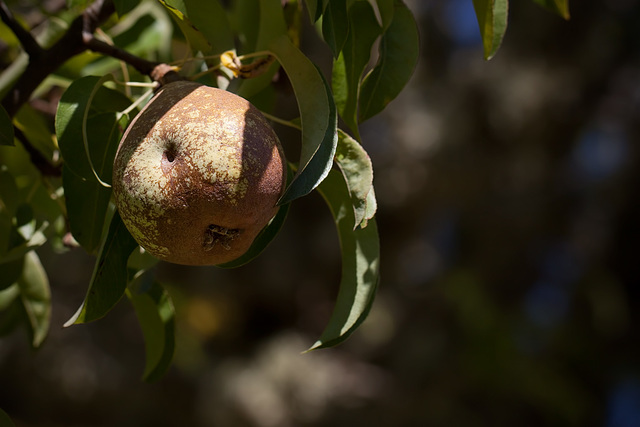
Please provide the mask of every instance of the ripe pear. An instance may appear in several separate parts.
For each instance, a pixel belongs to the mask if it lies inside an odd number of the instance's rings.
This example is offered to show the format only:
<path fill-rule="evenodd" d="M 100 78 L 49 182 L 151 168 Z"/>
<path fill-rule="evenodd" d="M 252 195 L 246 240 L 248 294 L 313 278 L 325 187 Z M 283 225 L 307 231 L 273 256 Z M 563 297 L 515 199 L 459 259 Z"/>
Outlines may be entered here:
<path fill-rule="evenodd" d="M 277 203 L 286 183 L 286 162 L 281 145 L 275 133 L 260 111 L 244 99 L 232 93 L 193 82 L 178 81 L 165 85 L 134 119 L 121 140 L 114 162 L 113 191 L 115 202 L 124 224 L 138 243 L 157 258 L 174 263 L 188 265 L 217 265 L 235 260 L 246 252 L 256 237 L 278 211 Z"/>

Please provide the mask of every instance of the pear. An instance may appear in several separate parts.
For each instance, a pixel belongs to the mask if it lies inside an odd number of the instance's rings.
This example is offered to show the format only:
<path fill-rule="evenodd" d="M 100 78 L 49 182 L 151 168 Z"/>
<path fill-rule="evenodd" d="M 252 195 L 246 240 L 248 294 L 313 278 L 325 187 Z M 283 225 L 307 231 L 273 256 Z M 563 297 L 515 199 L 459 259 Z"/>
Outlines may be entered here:
<path fill-rule="evenodd" d="M 115 159 L 112 185 L 115 203 L 125 225 L 140 246 L 159 259 L 183 265 L 217 265 L 235 260 L 247 251 L 256 237 L 278 211 L 277 203 L 286 185 L 286 162 L 281 145 L 274 131 L 260 111 L 243 98 L 229 92 L 193 82 L 179 81 L 164 85 L 131 123 L 122 138 Z"/>

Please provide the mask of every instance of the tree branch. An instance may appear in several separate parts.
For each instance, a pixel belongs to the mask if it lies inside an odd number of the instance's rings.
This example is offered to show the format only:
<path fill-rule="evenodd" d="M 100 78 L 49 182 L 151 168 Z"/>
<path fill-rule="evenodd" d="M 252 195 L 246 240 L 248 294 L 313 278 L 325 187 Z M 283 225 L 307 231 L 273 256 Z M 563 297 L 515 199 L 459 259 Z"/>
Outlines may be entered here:
<path fill-rule="evenodd" d="M 29 64 L 23 73 L 1 102 L 10 117 L 14 116 L 22 105 L 27 102 L 40 83 L 68 60 L 88 49 L 125 61 L 142 73 L 151 76 L 158 63 L 151 62 L 136 56 L 117 47 L 105 43 L 94 37 L 93 33 L 102 24 L 116 11 L 112 0 L 97 0 L 88 7 L 81 15 L 74 19 L 61 39 L 48 49 L 42 49 L 35 41 L 32 36 L 13 19 L 4 2 L 0 0 L 0 13 L 5 23 L 13 22 L 12 29 L 29 55 Z"/>
<path fill-rule="evenodd" d="M 158 64 L 132 54 L 125 50 L 121 49 L 116 46 L 106 43 L 98 39 L 91 34 L 84 33 L 84 44 L 87 49 L 124 61 L 135 68 L 141 73 L 149 76 L 153 70 Z"/>
<path fill-rule="evenodd" d="M 1 104 L 12 118 L 28 100 L 35 90 L 45 79 L 68 60 L 86 50 L 91 50 L 123 61 L 134 67 L 140 72 L 163 84 L 183 78 L 168 65 L 149 61 L 97 39 L 94 35 L 95 30 L 108 19 L 115 11 L 113 0 L 96 0 L 79 16 L 73 20 L 65 33 L 54 45 L 47 49 L 43 49 L 28 31 L 17 22 L 3 0 L 0 0 L 0 18 L 15 34 L 29 57 L 29 63 L 24 71 L 2 100 Z M 30 155 L 33 164 L 45 175 L 60 175 L 60 168 L 52 164 L 34 147 L 30 143 L 24 134 L 16 129 L 16 135 Z"/>
<path fill-rule="evenodd" d="M 10 28 L 20 42 L 24 50 L 29 56 L 34 58 L 40 56 L 44 50 L 33 37 L 30 32 L 25 29 L 20 23 L 16 21 L 13 15 L 7 6 L 4 1 L 0 0 L 0 17 L 5 24 Z"/>
<path fill-rule="evenodd" d="M 33 146 L 21 130 L 14 126 L 14 133 L 16 138 L 20 141 L 27 152 L 33 165 L 38 169 L 43 176 L 61 176 L 62 171 L 61 166 L 52 164 L 40 151 Z"/>

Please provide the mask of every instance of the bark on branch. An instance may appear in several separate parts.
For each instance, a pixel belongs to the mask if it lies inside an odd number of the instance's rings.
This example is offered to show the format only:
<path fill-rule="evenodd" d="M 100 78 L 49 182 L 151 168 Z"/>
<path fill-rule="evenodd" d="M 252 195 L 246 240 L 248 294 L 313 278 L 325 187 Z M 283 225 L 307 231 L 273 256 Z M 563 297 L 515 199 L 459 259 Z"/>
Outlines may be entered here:
<path fill-rule="evenodd" d="M 25 70 L 1 102 L 10 117 L 14 116 L 22 105 L 27 102 L 40 83 L 68 60 L 86 50 L 92 50 L 126 62 L 134 67 L 143 74 L 150 75 L 158 64 L 133 55 L 117 47 L 109 45 L 94 37 L 95 30 L 102 24 L 116 11 L 112 0 L 97 0 L 93 3 L 79 16 L 72 23 L 61 39 L 48 49 L 40 47 L 30 33 L 26 30 L 16 21 L 4 2 L 0 0 L 0 18 L 16 34 L 29 58 L 29 62 Z"/>

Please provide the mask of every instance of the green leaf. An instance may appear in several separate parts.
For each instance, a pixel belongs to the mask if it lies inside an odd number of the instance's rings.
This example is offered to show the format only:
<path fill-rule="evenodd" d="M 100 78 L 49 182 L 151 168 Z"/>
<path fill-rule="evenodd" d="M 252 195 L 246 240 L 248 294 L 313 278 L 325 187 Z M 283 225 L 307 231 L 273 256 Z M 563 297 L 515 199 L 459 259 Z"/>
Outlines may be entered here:
<path fill-rule="evenodd" d="M 244 54 L 256 51 L 256 44 L 260 27 L 260 14 L 250 13 L 246 13 L 247 10 L 259 10 L 260 5 L 258 0 L 235 0 L 230 11 L 229 19 L 233 30 L 237 35 L 239 41 L 238 54 Z"/>
<path fill-rule="evenodd" d="M 66 322 L 64 326 L 89 322 L 101 318 L 109 312 L 121 298 L 126 289 L 128 275 L 127 268 L 127 261 L 131 253 L 138 245 L 126 228 L 117 210 L 113 215 L 107 235 L 100 250 L 85 300 L 74 316 Z"/>
<path fill-rule="evenodd" d="M 375 196 L 373 196 L 373 168 L 372 163 L 368 155 L 361 145 L 342 130 L 338 130 L 338 143 L 335 158 L 336 163 L 343 175 L 346 182 L 351 199 L 354 213 L 354 227 L 366 226 L 368 220 L 374 216 L 375 212 Z"/>
<path fill-rule="evenodd" d="M 7 427 L 15 427 L 15 425 L 7 414 L 1 408 L 0 411 L 0 426 Z"/>
<path fill-rule="evenodd" d="M 14 144 L 14 130 L 13 126 L 12 121 L 8 114 L 4 108 L 0 106 L 0 145 L 13 146 Z"/>
<path fill-rule="evenodd" d="M 278 0 L 260 0 L 260 11 L 259 28 L 255 48 L 256 51 L 270 50 L 270 46 L 273 41 L 286 36 L 287 32 L 287 27 L 281 2 Z M 250 98 L 256 95 L 272 83 L 273 78 L 279 68 L 278 64 L 274 63 L 260 76 L 242 81 L 238 89 L 237 94 L 245 98 Z"/>
<path fill-rule="evenodd" d="M 137 292 L 133 290 L 128 290 L 127 295 L 133 306 L 140 324 L 145 341 L 146 363 L 143 379 L 148 382 L 156 381 L 164 375 L 170 366 L 173 358 L 175 343 L 175 311 L 170 296 L 157 282 L 153 282 L 150 289 L 145 292 Z"/>
<path fill-rule="evenodd" d="M 199 31 L 187 16 L 184 11 L 186 9 L 183 2 L 179 0 L 159 0 L 162 5 L 169 11 L 171 16 L 176 22 L 193 49 L 206 53 L 212 52 L 212 46 L 200 30 Z"/>
<path fill-rule="evenodd" d="M 301 119 L 302 137 L 301 155 L 298 169 L 294 178 L 288 186 L 278 204 L 285 204 L 312 191 L 326 176 L 331 168 L 337 142 L 337 135 L 336 131 L 337 119 L 329 87 L 318 69 L 299 49 L 294 46 L 288 37 L 282 36 L 272 42 L 269 49 L 278 60 L 286 72 L 291 82 L 298 104 Z"/>
<path fill-rule="evenodd" d="M 27 317 L 30 330 L 32 337 L 32 346 L 35 348 L 39 347 L 47 335 L 49 328 L 51 313 L 51 297 L 48 278 L 44 269 L 35 251 L 31 251 L 24 257 L 24 267 L 22 275 L 18 280 L 21 302 Z"/>
<path fill-rule="evenodd" d="M 116 10 L 118 16 L 121 17 L 135 8 L 140 2 L 140 0 L 114 0 L 114 3 Z"/>
<path fill-rule="evenodd" d="M 344 177 L 338 172 L 333 170 L 320 186 L 319 190 L 329 206 L 335 221 L 339 236 L 342 254 L 342 276 L 336 303 L 328 324 L 320 338 L 309 350 L 334 346 L 344 341 L 365 319 L 372 305 L 379 278 L 379 241 L 376 223 L 374 219 L 370 220 L 367 227 L 354 229 L 355 223 L 350 194 Z"/>
<path fill-rule="evenodd" d="M 369 61 L 372 46 L 382 31 L 372 7 L 369 2 L 355 2 L 349 10 L 349 33 L 342 51 L 338 58 L 334 61 L 334 67 L 332 75 L 332 87 L 338 112 L 347 126 L 351 129 L 357 140 L 360 140 L 357 123 L 357 114 L 359 93 L 362 76 Z"/>
<path fill-rule="evenodd" d="M 394 14 L 394 0 L 376 0 L 376 4 L 381 20 L 381 24 L 384 32 L 385 32 L 393 20 Z"/>
<path fill-rule="evenodd" d="M 111 189 L 103 186 L 95 179 L 82 178 L 65 166 L 63 170 L 63 184 L 70 230 L 76 240 L 90 253 L 95 253 L 100 246 L 104 223 L 111 194 Z M 87 123 L 88 137 L 92 144 L 91 156 L 98 175 L 111 181 L 113 161 L 123 130 L 126 126 L 127 118 L 123 116 L 119 122 L 115 113 L 99 113 L 89 118 Z"/>
<path fill-rule="evenodd" d="M 322 31 L 324 39 L 330 48 L 335 58 L 337 58 L 345 43 L 349 30 L 349 22 L 347 10 L 346 0 L 334 0 L 329 3 L 322 20 Z"/>
<path fill-rule="evenodd" d="M 322 15 L 327 4 L 331 0 L 307 0 L 305 1 L 311 22 L 315 23 Z"/>
<path fill-rule="evenodd" d="M 559 15 L 567 20 L 570 19 L 569 4 L 569 0 L 535 0 L 533 1 L 553 12 Z"/>
<path fill-rule="evenodd" d="M 413 73 L 419 57 L 419 36 L 416 23 L 410 10 L 399 0 L 395 0 L 396 11 L 393 15 L 393 20 L 381 40 L 379 48 L 379 58 L 375 67 L 365 78 L 360 89 L 359 110 L 359 121 L 362 122 L 382 111 L 390 101 L 394 99 L 403 89 Z"/>
<path fill-rule="evenodd" d="M 485 59 L 489 60 L 493 57 L 499 48 L 507 28 L 508 14 L 508 0 L 473 0 L 473 2 L 481 34 L 483 40 L 484 54 Z"/>
<path fill-rule="evenodd" d="M 87 142 L 86 147 L 83 135 L 84 131 L 90 132 L 87 122 L 88 118 L 100 112 L 115 112 L 122 111 L 130 105 L 131 101 L 124 95 L 119 92 L 102 86 L 103 81 L 110 77 L 86 76 L 73 82 L 63 94 L 59 102 L 55 120 L 55 128 L 61 153 L 65 161 L 65 165 L 77 175 L 86 179 L 96 179 L 92 164 L 95 154 L 89 159 L 86 153 L 97 143 L 92 140 Z M 102 178 L 111 178 L 102 176 Z"/>
<path fill-rule="evenodd" d="M 234 48 L 234 41 L 230 26 L 227 17 L 227 13 L 218 0 L 182 0 L 184 7 L 182 10 L 191 22 L 204 36 L 211 47 L 211 53 L 220 53 Z M 181 2 L 175 1 L 176 5 Z"/>

